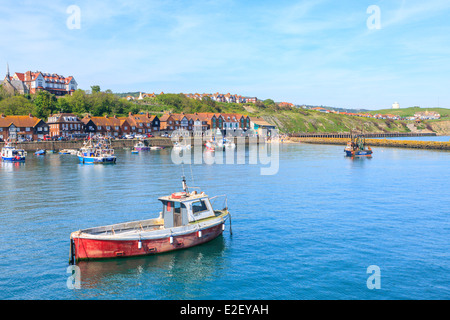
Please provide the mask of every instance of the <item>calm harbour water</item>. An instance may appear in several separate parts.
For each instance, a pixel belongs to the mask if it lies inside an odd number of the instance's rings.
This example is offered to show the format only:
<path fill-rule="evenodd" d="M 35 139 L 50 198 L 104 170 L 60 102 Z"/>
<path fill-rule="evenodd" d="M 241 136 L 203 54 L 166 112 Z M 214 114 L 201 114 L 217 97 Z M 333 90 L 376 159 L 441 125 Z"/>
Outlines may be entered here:
<path fill-rule="evenodd" d="M 269 299 L 282 300 L 305 299 L 450 299 L 450 187 L 450 152 L 384 148 L 375 148 L 372 159 L 350 159 L 344 157 L 343 146 L 294 144 L 280 146 L 279 173 L 271 176 L 260 176 L 260 169 L 265 165 L 235 164 L 199 164 L 181 167 L 172 163 L 169 150 L 155 151 L 135 155 L 123 150 L 117 151 L 118 161 L 115 166 L 79 165 L 76 156 L 52 154 L 41 157 L 29 155 L 25 164 L 17 165 L 0 162 L 1 217 L 0 232 L 0 299 Z M 72 290 L 67 287 L 70 232 L 83 228 L 156 217 L 161 208 L 158 197 L 180 190 L 183 168 L 190 185 L 198 186 L 210 196 L 227 194 L 229 208 L 232 215 L 232 236 L 228 225 L 222 236 L 204 245 L 171 253 L 145 257 L 80 263 L 82 289 Z M 381 271 L 381 290 L 367 289 L 367 267 L 377 265 Z"/>

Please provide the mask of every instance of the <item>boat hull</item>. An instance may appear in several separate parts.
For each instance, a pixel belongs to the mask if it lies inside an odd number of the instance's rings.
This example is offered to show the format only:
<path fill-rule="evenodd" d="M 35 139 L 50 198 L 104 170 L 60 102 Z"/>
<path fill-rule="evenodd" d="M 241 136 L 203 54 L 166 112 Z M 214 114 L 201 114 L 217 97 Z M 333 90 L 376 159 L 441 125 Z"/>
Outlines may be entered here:
<path fill-rule="evenodd" d="M 2 157 L 2 160 L 6 162 L 25 162 L 25 157 Z"/>
<path fill-rule="evenodd" d="M 373 153 L 374 152 L 370 150 L 354 151 L 345 150 L 347 156 L 350 157 L 368 156 L 371 156 Z"/>
<path fill-rule="evenodd" d="M 168 235 L 154 239 L 139 239 L 127 240 L 113 239 L 109 240 L 103 239 L 94 239 L 71 236 L 71 250 L 75 261 L 97 259 L 117 258 L 124 257 L 143 256 L 172 251 L 191 247 L 205 243 L 214 239 L 221 235 L 223 231 L 224 222 L 213 226 L 180 235 L 172 236 Z"/>
<path fill-rule="evenodd" d="M 78 156 L 80 163 L 87 164 L 112 164 L 116 163 L 116 158 L 114 157 L 84 157 Z"/>

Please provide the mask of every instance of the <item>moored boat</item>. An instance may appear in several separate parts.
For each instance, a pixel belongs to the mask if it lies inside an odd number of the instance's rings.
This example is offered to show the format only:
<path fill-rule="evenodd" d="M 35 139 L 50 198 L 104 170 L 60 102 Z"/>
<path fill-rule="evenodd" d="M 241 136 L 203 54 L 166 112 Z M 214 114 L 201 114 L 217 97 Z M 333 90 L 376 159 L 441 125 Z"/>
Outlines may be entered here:
<path fill-rule="evenodd" d="M 224 148 L 229 149 L 234 149 L 236 146 L 234 142 L 228 139 L 223 138 L 225 139 L 223 139 L 223 144 Z"/>
<path fill-rule="evenodd" d="M 149 148 L 143 141 L 139 141 L 136 145 L 135 143 L 134 150 L 139 151 L 145 151 L 149 150 Z"/>
<path fill-rule="evenodd" d="M 174 142 L 173 147 L 174 150 L 182 151 L 183 150 L 187 150 L 191 149 L 191 145 L 186 143 L 182 144 L 178 142 Z"/>
<path fill-rule="evenodd" d="M 59 151 L 59 154 L 66 154 L 77 155 L 78 151 L 73 149 L 63 149 Z"/>
<path fill-rule="evenodd" d="M 80 163 L 87 164 L 112 164 L 116 163 L 116 157 L 114 154 L 114 149 L 112 149 L 109 140 L 101 139 L 97 141 L 93 141 L 93 139 L 89 139 L 84 145 L 77 153 Z"/>
<path fill-rule="evenodd" d="M 40 149 L 42 150 L 38 150 L 33 154 L 38 155 L 45 155 L 46 154 L 46 150 Z"/>
<path fill-rule="evenodd" d="M 26 153 L 27 152 L 22 149 L 18 149 L 10 143 L 11 142 L 6 141 L 4 146 L 1 151 L 1 157 L 3 161 L 14 162 L 24 162 L 26 159 Z"/>
<path fill-rule="evenodd" d="M 346 156 L 351 157 L 359 157 L 363 156 L 370 157 L 373 153 L 371 147 L 366 146 L 365 138 L 364 135 L 355 135 L 357 136 L 352 136 L 351 141 L 348 142 L 346 148 L 343 150 L 346 152 Z"/>
<path fill-rule="evenodd" d="M 214 152 L 216 147 L 215 143 L 212 141 L 210 140 L 205 143 L 206 151 L 210 152 Z"/>
<path fill-rule="evenodd" d="M 166 252 L 195 246 L 212 240 L 221 235 L 225 227 L 225 221 L 230 218 L 227 206 L 221 210 L 214 210 L 210 200 L 217 197 L 209 198 L 205 193 L 189 192 L 183 176 L 183 192 L 178 192 L 159 198 L 163 205 L 163 209 L 157 218 L 145 220 L 134 221 L 86 229 L 72 232 L 70 236 L 70 256 L 71 264 L 81 260 L 138 256 L 148 255 Z"/>

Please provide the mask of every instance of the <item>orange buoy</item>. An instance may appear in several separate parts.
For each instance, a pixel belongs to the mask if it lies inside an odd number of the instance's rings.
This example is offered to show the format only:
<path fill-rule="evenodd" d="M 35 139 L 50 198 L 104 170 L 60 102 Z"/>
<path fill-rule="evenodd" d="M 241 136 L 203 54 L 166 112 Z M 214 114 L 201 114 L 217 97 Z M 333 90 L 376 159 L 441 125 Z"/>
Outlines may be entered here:
<path fill-rule="evenodd" d="M 187 196 L 186 192 L 176 192 L 178 193 L 173 193 L 171 196 L 171 198 L 175 199 L 179 199 L 183 197 L 186 197 Z"/>

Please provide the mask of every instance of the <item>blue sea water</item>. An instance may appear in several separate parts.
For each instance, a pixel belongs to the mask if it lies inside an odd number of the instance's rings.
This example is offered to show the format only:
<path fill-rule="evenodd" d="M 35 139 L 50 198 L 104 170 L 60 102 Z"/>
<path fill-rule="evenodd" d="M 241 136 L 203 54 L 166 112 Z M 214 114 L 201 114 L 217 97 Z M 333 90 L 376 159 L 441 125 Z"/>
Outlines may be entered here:
<path fill-rule="evenodd" d="M 29 155 L 25 164 L 0 163 L 1 218 L 0 231 L 0 299 L 67 300 L 102 299 L 212 299 L 266 299 L 273 300 L 337 299 L 450 299 L 450 187 L 450 152 L 386 148 L 374 148 L 373 158 L 353 159 L 344 157 L 343 146 L 289 144 L 280 146 L 279 169 L 277 175 L 261 176 L 261 164 L 230 164 L 198 164 L 180 166 L 173 163 L 168 149 L 135 155 L 127 151 L 117 150 L 117 165 L 100 166 L 79 164 L 75 156 L 50 154 L 43 157 Z M 155 217 L 162 208 L 156 198 L 180 190 L 183 171 L 190 186 L 198 186 L 210 196 L 227 194 L 232 219 L 222 236 L 201 246 L 170 253 L 144 257 L 80 263 L 81 289 L 68 289 L 69 233 L 83 228 Z M 371 274 L 367 272 L 368 266 L 378 266 L 380 273 L 380 289 L 369 290 L 367 283 Z"/>

